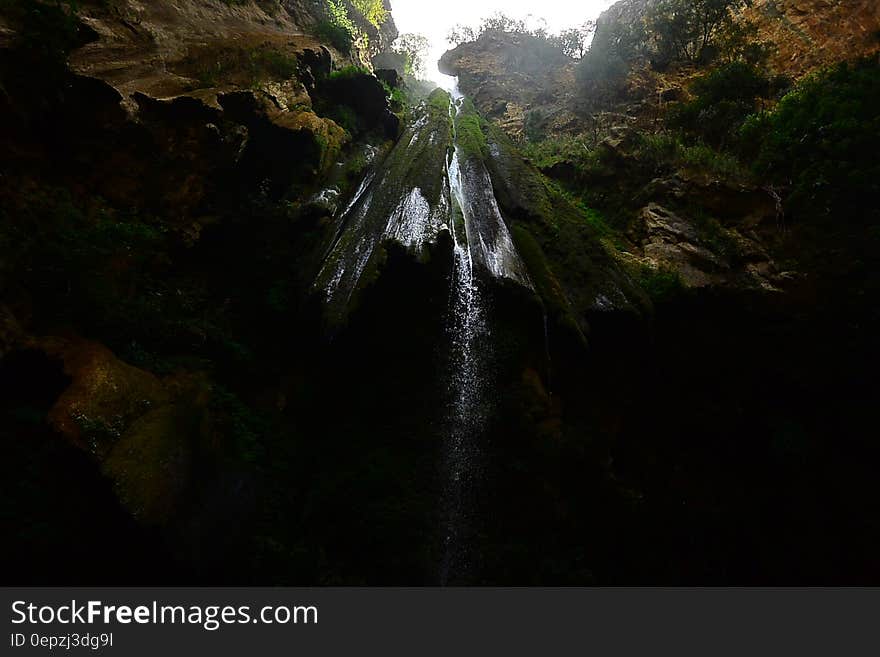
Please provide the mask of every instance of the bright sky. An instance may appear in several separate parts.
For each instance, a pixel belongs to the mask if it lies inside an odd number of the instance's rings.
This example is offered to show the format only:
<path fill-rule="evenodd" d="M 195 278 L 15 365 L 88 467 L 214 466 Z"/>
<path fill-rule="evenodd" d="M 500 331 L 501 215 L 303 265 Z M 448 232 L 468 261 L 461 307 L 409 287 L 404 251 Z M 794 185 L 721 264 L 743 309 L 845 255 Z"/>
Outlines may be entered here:
<path fill-rule="evenodd" d="M 596 19 L 601 12 L 613 4 L 615 0 L 515 0 L 391 0 L 393 17 L 401 33 L 412 32 L 425 34 L 432 44 L 427 65 L 427 76 L 443 86 L 451 86 L 450 80 L 437 71 L 436 62 L 449 47 L 446 38 L 453 25 L 462 24 L 477 27 L 481 19 L 500 11 L 514 18 L 527 19 L 530 27 L 539 27 L 539 19 L 545 19 L 549 32 L 557 32 L 564 28 L 577 26 L 590 19 Z"/>

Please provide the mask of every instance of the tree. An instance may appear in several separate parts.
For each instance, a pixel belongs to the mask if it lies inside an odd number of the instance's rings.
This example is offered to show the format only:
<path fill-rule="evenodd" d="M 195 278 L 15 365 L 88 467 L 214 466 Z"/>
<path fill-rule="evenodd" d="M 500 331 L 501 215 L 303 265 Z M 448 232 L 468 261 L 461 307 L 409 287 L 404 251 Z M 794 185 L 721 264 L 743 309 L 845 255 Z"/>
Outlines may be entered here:
<path fill-rule="evenodd" d="M 566 55 L 574 59 L 582 59 L 586 53 L 590 36 L 595 32 L 596 26 L 595 21 L 588 21 L 580 26 L 563 30 L 556 38 L 561 48 Z"/>
<path fill-rule="evenodd" d="M 489 31 L 494 31 L 512 33 L 528 33 L 528 29 L 524 20 L 513 18 L 502 12 L 497 12 L 491 16 L 482 19 L 479 33 L 483 34 Z"/>
<path fill-rule="evenodd" d="M 363 15 L 374 27 L 379 28 L 386 20 L 388 16 L 388 12 L 384 5 L 383 0 L 351 0 L 352 5 L 360 11 Z"/>
<path fill-rule="evenodd" d="M 464 43 L 472 42 L 476 40 L 478 35 L 473 27 L 461 24 L 457 24 L 451 28 L 447 36 L 447 42 L 454 46 L 460 45 Z"/>
<path fill-rule="evenodd" d="M 416 33 L 404 33 L 399 36 L 392 46 L 392 50 L 397 54 L 403 57 L 405 63 L 404 74 L 419 79 L 425 72 L 426 64 L 425 64 L 430 47 L 430 43 L 428 39 L 425 35 Z"/>
<path fill-rule="evenodd" d="M 447 41 L 455 46 L 474 41 L 486 33 L 492 31 L 522 34 L 535 34 L 528 30 L 526 21 L 513 18 L 502 12 L 497 12 L 490 16 L 482 19 L 477 29 L 461 24 L 454 26 L 447 35 Z M 546 29 L 543 34 L 546 38 Z"/>
<path fill-rule="evenodd" d="M 716 47 L 720 35 L 731 30 L 735 23 L 735 13 L 751 5 L 753 0 L 659 0 L 649 11 L 646 19 L 648 30 L 652 35 L 654 55 L 661 62 L 666 63 L 677 60 L 697 63 L 705 62 Z"/>

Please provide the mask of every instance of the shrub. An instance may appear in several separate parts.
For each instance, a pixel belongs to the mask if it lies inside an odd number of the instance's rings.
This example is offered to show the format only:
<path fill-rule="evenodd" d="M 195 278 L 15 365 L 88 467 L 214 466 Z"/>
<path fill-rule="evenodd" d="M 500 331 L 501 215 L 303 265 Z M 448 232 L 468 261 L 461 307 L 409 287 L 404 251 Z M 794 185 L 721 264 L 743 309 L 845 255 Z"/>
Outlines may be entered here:
<path fill-rule="evenodd" d="M 379 28 L 387 19 L 388 13 L 384 5 L 383 0 L 351 0 L 353 6 L 357 8 L 363 15 L 374 27 Z"/>
<path fill-rule="evenodd" d="M 315 30 L 316 35 L 329 41 L 335 47 L 341 51 L 349 52 L 357 35 L 357 28 L 349 16 L 344 0 L 325 0 L 324 7 L 325 18 L 317 23 Z"/>
<path fill-rule="evenodd" d="M 648 29 L 652 36 L 654 56 L 662 62 L 680 61 L 697 62 L 706 62 L 715 51 L 721 35 L 730 36 L 739 32 L 735 27 L 735 13 L 751 4 L 751 0 L 660 0 L 648 10 L 647 21 Z"/>
<path fill-rule="evenodd" d="M 678 273 L 667 269 L 657 269 L 647 266 L 642 266 L 639 270 L 637 278 L 638 282 L 642 288 L 655 303 L 669 301 L 682 294 L 685 289 Z"/>
<path fill-rule="evenodd" d="M 788 203 L 804 215 L 827 218 L 841 213 L 851 219 L 878 217 L 877 204 L 865 205 L 864 200 L 880 197 L 880 112 L 880 66 L 872 57 L 853 64 L 845 63 L 802 82 L 782 99 L 773 112 L 752 116 L 740 130 L 743 152 L 754 159 L 756 173 L 793 188 Z"/>
<path fill-rule="evenodd" d="M 349 52 L 352 46 L 353 40 L 351 32 L 343 26 L 336 23 L 330 20 L 322 20 L 317 23 L 314 29 L 315 36 L 322 40 L 328 41 L 332 45 L 339 50 L 343 52 Z"/>
<path fill-rule="evenodd" d="M 547 117 L 545 113 L 537 108 L 529 111 L 525 114 L 524 121 L 524 133 L 527 139 L 531 142 L 537 142 L 542 140 L 546 137 L 547 125 Z"/>
<path fill-rule="evenodd" d="M 613 91 L 625 81 L 629 71 L 629 62 L 643 52 L 646 39 L 643 25 L 639 23 L 628 23 L 616 22 L 606 26 L 598 31 L 588 51 L 581 60 L 576 70 L 577 81 L 593 95 L 598 91 Z"/>
<path fill-rule="evenodd" d="M 601 166 L 598 153 L 587 140 L 581 137 L 564 136 L 550 138 L 536 142 L 528 142 L 520 145 L 520 150 L 534 165 L 543 170 L 549 169 L 557 164 L 566 163 L 571 165 L 580 171 L 598 170 Z"/>
<path fill-rule="evenodd" d="M 771 96 L 771 80 L 757 68 L 743 62 L 734 62 L 721 66 L 697 79 L 692 88 L 695 97 L 692 101 L 680 104 L 671 110 L 668 119 L 670 125 L 698 135 L 708 143 L 721 147 L 728 143 L 748 116 L 755 112 L 758 100 Z"/>
<path fill-rule="evenodd" d="M 714 177 L 740 179 L 746 176 L 746 172 L 734 155 L 714 149 L 701 142 L 686 144 L 679 135 L 672 133 L 660 133 L 639 135 L 636 156 L 641 163 L 658 172 L 680 169 L 690 169 L 706 173 Z"/>

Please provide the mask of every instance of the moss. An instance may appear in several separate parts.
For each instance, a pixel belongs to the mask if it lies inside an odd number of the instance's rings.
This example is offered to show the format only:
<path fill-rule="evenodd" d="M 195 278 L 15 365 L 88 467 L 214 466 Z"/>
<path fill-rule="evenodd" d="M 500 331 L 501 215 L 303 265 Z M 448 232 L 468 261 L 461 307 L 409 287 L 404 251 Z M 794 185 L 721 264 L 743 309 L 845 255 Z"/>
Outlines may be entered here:
<path fill-rule="evenodd" d="M 545 254 L 549 268 L 564 290 L 572 308 L 572 314 L 582 324 L 600 296 L 611 303 L 617 311 L 640 314 L 648 311 L 651 304 L 614 258 L 613 235 L 601 214 L 582 204 L 531 166 L 520 156 L 512 142 L 498 128 L 489 128 L 490 149 L 493 156 L 487 161 L 497 198 L 506 218 L 527 229 Z"/>
<path fill-rule="evenodd" d="M 664 269 L 657 269 L 647 266 L 641 266 L 637 274 L 639 283 L 654 303 L 664 303 L 684 294 L 685 288 L 678 273 L 672 270 Z"/>
<path fill-rule="evenodd" d="M 480 159 L 486 159 L 489 154 L 488 144 L 484 130 L 484 122 L 470 99 L 464 99 L 455 120 L 455 131 L 456 143 L 466 157 L 476 157 Z"/>
<path fill-rule="evenodd" d="M 317 286 L 321 288 L 327 285 L 340 261 L 349 257 L 365 243 L 376 246 L 369 254 L 356 282 L 350 281 L 355 287 L 350 298 L 348 294 L 337 293 L 325 308 L 325 317 L 332 331 L 340 328 L 357 309 L 364 292 L 379 280 L 389 260 L 389 253 L 381 241 L 391 215 L 401 200 L 418 188 L 424 198 L 432 208 L 438 207 L 444 188 L 444 173 L 451 135 L 451 123 L 448 95 L 440 90 L 426 103 L 415 110 L 415 119 L 406 130 L 376 172 L 376 180 L 381 182 L 381 188 L 374 184 L 365 215 L 355 228 L 343 231 L 336 248 L 320 274 Z M 430 257 L 429 249 L 421 249 L 418 255 L 426 262 Z"/>
<path fill-rule="evenodd" d="M 200 415 L 182 405 L 167 405 L 148 413 L 133 423 L 116 445 L 102 466 L 103 473 L 113 480 L 116 493 L 125 508 L 139 521 L 148 525 L 161 525 L 168 521 L 177 508 L 188 483 L 193 455 L 192 434 L 197 431 Z"/>
<path fill-rule="evenodd" d="M 538 294 L 544 303 L 546 311 L 556 324 L 564 326 L 577 336 L 586 346 L 586 338 L 573 312 L 562 286 L 552 270 L 540 245 L 531 232 L 522 225 L 514 224 L 511 228 L 511 233 L 519 253 L 527 269 Z"/>
<path fill-rule="evenodd" d="M 72 380 L 72 385 L 59 397 L 48 418 L 55 429 L 99 458 L 103 458 L 130 423 L 150 409 L 167 401 L 168 396 L 160 381 L 150 373 L 133 367 L 119 360 L 106 348 L 96 343 L 77 342 L 49 348 L 63 359 L 65 372 Z"/>
<path fill-rule="evenodd" d="M 351 65 L 338 70 L 331 72 L 329 78 L 334 81 L 341 80 L 350 80 L 364 75 L 368 76 L 372 76 L 372 73 L 367 69 L 359 66 Z"/>
<path fill-rule="evenodd" d="M 450 94 L 443 90 L 438 88 L 433 91 L 428 97 L 427 101 L 429 109 L 431 109 L 435 115 L 439 112 L 449 113 L 451 98 Z"/>
<path fill-rule="evenodd" d="M 548 170 L 559 164 L 567 164 L 573 167 L 581 174 L 601 171 L 603 167 L 599 152 L 588 139 L 578 136 L 551 137 L 538 141 L 529 141 L 519 145 L 521 153 L 537 167 L 542 170 Z"/>

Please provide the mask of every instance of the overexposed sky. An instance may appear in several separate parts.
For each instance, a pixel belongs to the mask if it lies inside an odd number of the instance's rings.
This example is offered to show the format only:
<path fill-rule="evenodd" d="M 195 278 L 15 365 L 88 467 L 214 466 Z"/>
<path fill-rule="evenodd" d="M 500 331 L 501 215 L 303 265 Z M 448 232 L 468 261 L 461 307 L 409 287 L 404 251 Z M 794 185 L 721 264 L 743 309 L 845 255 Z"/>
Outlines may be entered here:
<path fill-rule="evenodd" d="M 528 18 L 530 27 L 538 27 L 538 19 L 545 18 L 549 32 L 557 32 L 564 28 L 578 26 L 587 20 L 597 18 L 599 14 L 613 4 L 615 0 L 391 0 L 394 18 L 400 32 L 413 32 L 425 34 L 431 42 L 431 51 L 427 65 L 427 77 L 445 86 L 449 83 L 437 70 L 436 62 L 449 47 L 446 38 L 451 28 L 458 24 L 477 26 L 481 19 L 500 11 L 514 18 L 523 19 Z"/>

